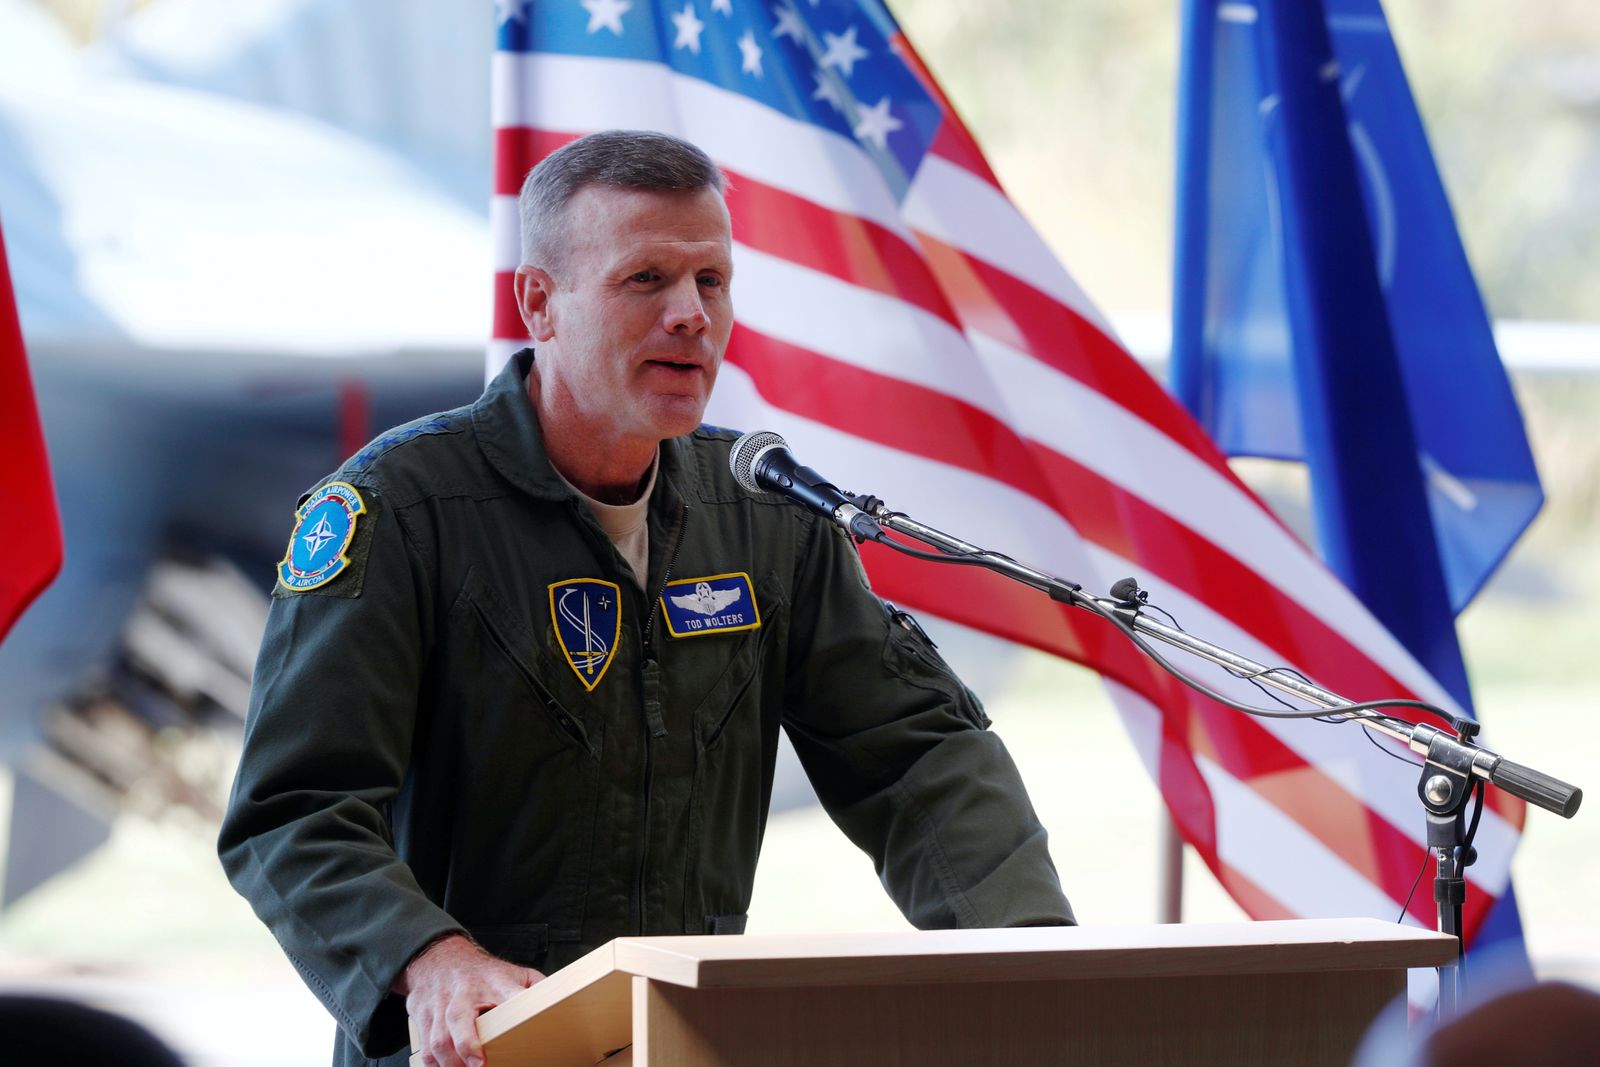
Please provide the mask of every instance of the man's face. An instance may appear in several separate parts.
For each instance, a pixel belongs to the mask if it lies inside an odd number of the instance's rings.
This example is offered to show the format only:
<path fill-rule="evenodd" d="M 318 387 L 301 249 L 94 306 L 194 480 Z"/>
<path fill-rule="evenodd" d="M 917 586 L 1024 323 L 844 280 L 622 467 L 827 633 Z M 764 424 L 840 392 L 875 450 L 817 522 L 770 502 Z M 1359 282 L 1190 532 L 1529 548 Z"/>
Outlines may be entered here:
<path fill-rule="evenodd" d="M 657 192 L 592 185 L 580 189 L 565 207 L 565 251 L 548 270 L 526 267 L 519 271 L 518 290 L 525 321 L 539 348 L 539 389 L 546 409 L 559 412 L 564 422 L 604 440 L 626 437 L 659 440 L 689 432 L 700 423 L 729 339 L 733 318 L 729 289 L 732 271 L 730 219 L 722 198 L 713 188 L 689 192 Z"/>

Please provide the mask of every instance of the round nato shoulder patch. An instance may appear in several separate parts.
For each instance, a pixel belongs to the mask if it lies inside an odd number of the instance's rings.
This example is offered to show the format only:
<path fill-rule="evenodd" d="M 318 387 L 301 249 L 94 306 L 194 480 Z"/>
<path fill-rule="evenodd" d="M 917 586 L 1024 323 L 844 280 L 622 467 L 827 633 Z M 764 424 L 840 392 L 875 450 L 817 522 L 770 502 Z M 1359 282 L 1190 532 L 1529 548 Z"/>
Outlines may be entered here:
<path fill-rule="evenodd" d="M 298 591 L 314 589 L 326 584 L 344 572 L 350 561 L 346 554 L 354 536 L 357 519 L 367 510 L 359 493 L 351 484 L 332 482 L 316 490 L 296 512 L 297 521 L 290 538 L 286 555 L 277 568 L 279 580 L 287 589 Z"/>

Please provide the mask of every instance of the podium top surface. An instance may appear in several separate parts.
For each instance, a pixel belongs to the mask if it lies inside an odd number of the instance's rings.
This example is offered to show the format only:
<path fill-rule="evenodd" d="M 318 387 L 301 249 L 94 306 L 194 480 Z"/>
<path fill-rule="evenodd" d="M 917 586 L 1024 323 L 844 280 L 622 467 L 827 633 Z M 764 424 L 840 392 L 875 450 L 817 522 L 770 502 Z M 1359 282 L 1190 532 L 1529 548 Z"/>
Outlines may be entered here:
<path fill-rule="evenodd" d="M 487 1042 L 557 1005 L 585 1011 L 607 1005 L 603 1013 L 624 1015 L 632 976 L 694 988 L 757 988 L 991 981 L 1136 978 L 1175 975 L 1290 973 L 1399 969 L 1437 966 L 1455 960 L 1457 939 L 1429 931 L 1366 918 L 1235 923 L 1067 927 L 882 933 L 640 937 L 615 939 L 479 1018 L 480 1036 Z"/>
<path fill-rule="evenodd" d="M 1142 977 L 1166 973 L 1236 973 L 1403 968 L 1441 965 L 1455 960 L 1456 939 L 1430 931 L 1361 917 L 1357 919 L 1267 921 L 1250 923 L 1064 927 L 881 933 L 647 937 L 616 939 L 612 966 L 631 974 L 690 987 L 775 986 L 1022 979 Z"/>

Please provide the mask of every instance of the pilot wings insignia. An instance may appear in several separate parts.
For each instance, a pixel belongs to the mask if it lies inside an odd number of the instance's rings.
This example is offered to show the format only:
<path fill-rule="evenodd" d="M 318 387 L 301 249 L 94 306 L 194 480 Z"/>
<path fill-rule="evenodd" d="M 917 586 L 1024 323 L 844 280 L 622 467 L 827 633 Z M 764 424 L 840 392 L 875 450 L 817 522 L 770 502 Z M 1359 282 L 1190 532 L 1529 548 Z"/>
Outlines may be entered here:
<path fill-rule="evenodd" d="M 749 576 L 743 573 L 733 573 L 678 580 L 667 584 L 660 601 L 668 631 L 674 638 L 757 629 L 762 623 Z"/>
<path fill-rule="evenodd" d="M 708 616 L 717 614 L 723 608 L 739 600 L 743 591 L 737 587 L 729 589 L 714 589 L 705 581 L 696 583 L 693 593 L 669 598 L 678 606 Z"/>

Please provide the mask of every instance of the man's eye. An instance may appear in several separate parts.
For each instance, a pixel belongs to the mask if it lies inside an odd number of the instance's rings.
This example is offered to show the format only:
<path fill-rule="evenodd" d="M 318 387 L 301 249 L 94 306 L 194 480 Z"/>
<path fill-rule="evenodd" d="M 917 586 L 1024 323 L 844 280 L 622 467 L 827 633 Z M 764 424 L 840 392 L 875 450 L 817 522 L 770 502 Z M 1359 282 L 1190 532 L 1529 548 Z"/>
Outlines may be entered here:
<path fill-rule="evenodd" d="M 640 283 L 648 283 L 655 280 L 655 274 L 650 271 L 639 271 L 631 276 L 629 280 Z"/>
<path fill-rule="evenodd" d="M 702 275 L 699 279 L 699 284 L 712 287 L 719 287 L 723 284 L 721 278 L 715 275 Z"/>

